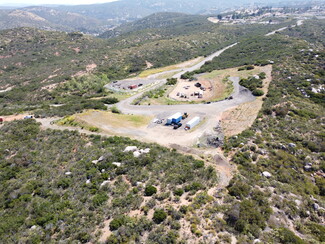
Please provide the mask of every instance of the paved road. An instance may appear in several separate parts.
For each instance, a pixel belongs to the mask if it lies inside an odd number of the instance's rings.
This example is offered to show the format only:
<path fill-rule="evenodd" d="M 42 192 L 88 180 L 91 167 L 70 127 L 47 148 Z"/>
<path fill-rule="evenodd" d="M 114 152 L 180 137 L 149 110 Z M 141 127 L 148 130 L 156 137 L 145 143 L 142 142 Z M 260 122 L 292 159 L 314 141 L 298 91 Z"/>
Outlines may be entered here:
<path fill-rule="evenodd" d="M 185 111 L 189 113 L 201 112 L 208 115 L 215 115 L 220 113 L 232 107 L 234 107 L 243 103 L 252 101 L 256 98 L 247 89 L 239 85 L 239 77 L 230 77 L 230 79 L 233 83 L 234 87 L 234 91 L 232 95 L 233 99 L 231 100 L 225 100 L 208 104 L 193 104 L 171 105 L 131 105 L 132 101 L 136 98 L 142 95 L 141 93 L 137 95 L 129 98 L 117 104 L 117 107 L 124 113 L 132 114 L 153 115 L 158 115 L 159 113 L 166 112 L 175 113 L 173 112 Z"/>
<path fill-rule="evenodd" d="M 252 101 L 256 98 L 246 89 L 238 85 L 239 79 L 234 77 L 232 79 L 234 86 L 234 94 L 232 94 L 234 99 L 230 100 L 225 100 L 209 104 L 195 104 L 173 105 L 152 105 L 148 106 L 136 105 L 131 105 L 133 101 L 137 98 L 141 97 L 144 92 L 148 90 L 154 89 L 165 84 L 166 80 L 162 79 L 156 81 L 158 84 L 140 93 L 118 103 L 117 106 L 123 113 L 134 114 L 152 115 L 156 115 L 163 112 L 168 112 L 172 113 L 180 111 L 186 111 L 189 113 L 197 112 L 199 111 L 209 115 L 210 114 L 216 115 L 230 108 L 240 105 L 240 104 Z M 231 48 L 239 43 L 234 43 L 210 55 L 197 64 L 196 64 L 191 67 L 187 68 L 168 71 L 169 72 L 181 71 L 173 76 L 175 78 L 180 78 L 182 74 L 196 70 L 203 66 L 205 62 L 210 61 L 214 58 L 219 56 L 225 51 L 230 48 Z M 284 27 L 277 30 L 271 32 L 265 35 L 266 36 L 272 35 L 278 31 L 283 31 L 288 27 Z M 160 73 L 148 77 L 148 79 L 154 79 L 162 74 Z M 296 26 L 299 26 L 303 24 L 303 20 L 298 20 Z"/>
<path fill-rule="evenodd" d="M 215 116 L 230 108 L 234 107 L 243 103 L 253 101 L 255 98 L 246 88 L 239 86 L 239 78 L 237 77 L 230 78 L 233 83 L 234 87 L 234 91 L 232 95 L 234 99 L 230 100 L 225 100 L 208 104 L 194 104 L 172 105 L 132 105 L 132 102 L 143 95 L 143 92 L 140 93 L 120 102 L 116 105 L 123 113 L 132 114 L 152 115 L 156 116 L 162 113 L 170 112 L 170 114 L 181 111 L 191 113 L 191 114 L 195 113 L 200 112 L 204 115 L 211 115 Z M 207 57 L 199 63 L 189 68 L 184 68 L 178 73 L 173 76 L 175 78 L 180 78 L 180 76 L 186 72 L 190 72 L 198 69 L 203 66 L 205 62 L 210 61 L 221 54 L 226 50 L 238 44 L 234 43 L 235 44 L 230 45 L 223 49 L 218 51 Z M 163 85 L 167 80 L 159 80 L 159 83 L 155 86 L 154 86 L 149 89 L 153 89 Z"/>

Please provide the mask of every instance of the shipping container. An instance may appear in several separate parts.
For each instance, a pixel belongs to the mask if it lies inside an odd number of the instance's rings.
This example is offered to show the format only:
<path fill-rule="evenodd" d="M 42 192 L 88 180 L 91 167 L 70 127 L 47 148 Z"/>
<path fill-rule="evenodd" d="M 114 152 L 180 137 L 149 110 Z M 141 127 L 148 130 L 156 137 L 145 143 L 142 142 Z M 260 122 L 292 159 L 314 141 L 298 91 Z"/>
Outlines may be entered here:
<path fill-rule="evenodd" d="M 195 117 L 187 123 L 185 129 L 191 129 L 200 123 L 200 117 Z"/>
<path fill-rule="evenodd" d="M 182 119 L 182 113 L 179 112 L 171 116 L 167 119 L 167 124 L 177 123 L 181 121 Z"/>

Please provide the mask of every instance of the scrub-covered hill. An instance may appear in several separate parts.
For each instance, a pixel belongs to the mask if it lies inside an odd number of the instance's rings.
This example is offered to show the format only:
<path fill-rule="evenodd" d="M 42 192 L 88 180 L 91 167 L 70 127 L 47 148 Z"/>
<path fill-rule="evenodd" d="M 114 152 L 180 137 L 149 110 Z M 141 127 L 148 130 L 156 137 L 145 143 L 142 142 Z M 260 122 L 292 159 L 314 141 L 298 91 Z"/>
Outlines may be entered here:
<path fill-rule="evenodd" d="M 198 56 L 208 55 L 219 49 L 250 35 L 263 34 L 278 27 L 274 25 L 259 25 L 233 26 L 213 25 L 207 21 L 203 22 L 201 17 L 185 15 L 185 19 L 190 19 L 192 27 L 186 32 L 181 28 L 167 27 L 165 33 L 158 36 L 149 34 L 152 29 L 147 29 L 131 32 L 118 37 L 105 40 L 74 32 L 67 33 L 46 31 L 27 28 L 22 28 L 0 31 L 0 37 L 2 41 L 0 52 L 0 94 L 0 115 L 25 110 L 35 110 L 44 109 L 49 110 L 49 104 L 66 104 L 66 108 L 54 108 L 61 111 L 50 113 L 62 115 L 65 110 L 69 113 L 87 108 L 103 108 L 104 104 L 86 100 L 95 97 L 99 97 L 107 95 L 103 88 L 104 84 L 115 79 L 119 79 L 134 75 L 147 68 L 147 61 L 155 67 L 160 67 L 188 60 Z M 160 29 L 154 29 L 155 34 Z"/>

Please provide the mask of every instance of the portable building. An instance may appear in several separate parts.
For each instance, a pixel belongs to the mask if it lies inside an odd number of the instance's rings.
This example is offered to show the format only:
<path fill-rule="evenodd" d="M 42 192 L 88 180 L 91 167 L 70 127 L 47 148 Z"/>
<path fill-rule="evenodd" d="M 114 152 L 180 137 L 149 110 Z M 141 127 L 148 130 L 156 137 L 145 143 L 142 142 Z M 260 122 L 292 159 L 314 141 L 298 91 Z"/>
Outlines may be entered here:
<path fill-rule="evenodd" d="M 178 123 L 182 120 L 182 113 L 179 112 L 171 116 L 167 119 L 167 124 Z"/>
<path fill-rule="evenodd" d="M 187 129 L 191 129 L 200 123 L 200 117 L 195 117 L 192 119 L 187 123 L 185 128 Z"/>

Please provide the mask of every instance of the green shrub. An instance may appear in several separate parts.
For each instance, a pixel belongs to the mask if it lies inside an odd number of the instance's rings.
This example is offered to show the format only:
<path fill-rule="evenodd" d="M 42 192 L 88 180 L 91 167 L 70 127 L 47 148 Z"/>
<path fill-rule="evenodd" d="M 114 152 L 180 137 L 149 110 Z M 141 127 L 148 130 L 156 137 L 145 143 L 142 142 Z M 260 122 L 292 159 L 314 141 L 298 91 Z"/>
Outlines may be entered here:
<path fill-rule="evenodd" d="M 98 132 L 99 130 L 99 128 L 92 126 L 90 128 L 89 126 L 89 131 L 94 132 Z"/>
<path fill-rule="evenodd" d="M 257 75 L 261 78 L 259 79 L 265 79 L 266 77 L 266 73 L 264 72 L 262 72 Z"/>
<path fill-rule="evenodd" d="M 321 242 L 325 242 L 325 226 L 314 223 L 309 223 L 306 225 L 307 227 L 310 231 L 316 238 L 317 239 Z"/>
<path fill-rule="evenodd" d="M 280 228 L 278 231 L 280 238 L 281 243 L 286 244 L 304 244 L 305 242 L 300 238 L 293 233 L 293 232 L 286 228 Z"/>
<path fill-rule="evenodd" d="M 157 193 L 157 188 L 151 185 L 147 185 L 145 188 L 145 195 L 147 196 L 151 196 Z"/>
<path fill-rule="evenodd" d="M 111 107 L 112 114 L 113 113 L 119 114 L 122 112 L 115 106 Z"/>
<path fill-rule="evenodd" d="M 113 97 L 108 97 L 110 98 L 105 98 L 101 99 L 101 103 L 102 102 L 105 104 L 114 104 L 119 102 L 119 100 L 117 98 Z"/>
<path fill-rule="evenodd" d="M 99 206 L 103 204 L 108 200 L 108 196 L 104 193 L 100 193 L 102 194 L 97 194 L 93 197 L 93 201 L 92 199 L 94 205 L 97 206 Z"/>
<path fill-rule="evenodd" d="M 167 85 L 175 85 L 177 82 L 178 81 L 177 78 L 170 78 L 168 79 L 167 80 L 166 86 Z"/>
<path fill-rule="evenodd" d="M 251 187 L 246 183 L 242 181 L 237 181 L 233 184 L 230 184 L 230 186 L 228 186 L 228 190 L 230 195 L 244 199 L 246 197 L 247 197 L 251 190 Z"/>
<path fill-rule="evenodd" d="M 254 89 L 256 90 L 252 91 L 252 94 L 255 96 L 263 96 L 264 94 L 264 92 L 263 91 L 259 89 Z"/>
<path fill-rule="evenodd" d="M 184 187 L 185 192 L 192 191 L 197 191 L 201 189 L 204 189 L 204 186 L 200 183 L 196 182 L 192 182 L 194 183 L 188 185 Z"/>
<path fill-rule="evenodd" d="M 120 216 L 116 218 L 115 218 L 110 222 L 109 226 L 111 231 L 113 231 L 117 230 L 122 226 L 125 224 L 125 216 Z"/>
<path fill-rule="evenodd" d="M 167 213 L 163 210 L 162 209 L 158 209 L 156 210 L 155 211 L 153 217 L 153 221 L 157 224 L 159 224 L 163 222 L 167 217 Z"/>
<path fill-rule="evenodd" d="M 178 196 L 182 196 L 184 192 L 185 191 L 181 188 L 178 188 L 174 190 L 174 195 Z"/>

